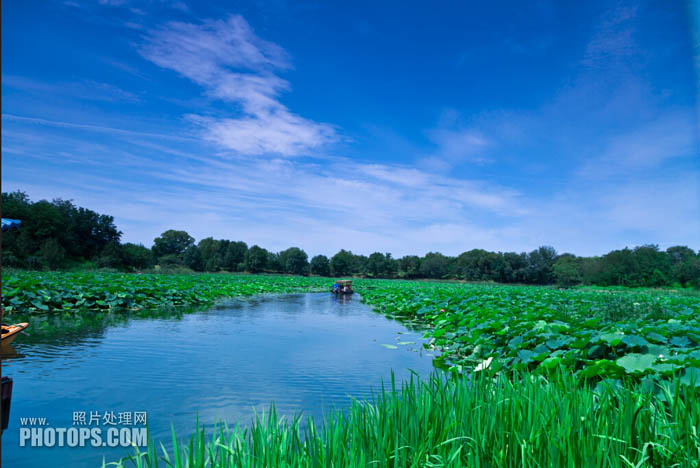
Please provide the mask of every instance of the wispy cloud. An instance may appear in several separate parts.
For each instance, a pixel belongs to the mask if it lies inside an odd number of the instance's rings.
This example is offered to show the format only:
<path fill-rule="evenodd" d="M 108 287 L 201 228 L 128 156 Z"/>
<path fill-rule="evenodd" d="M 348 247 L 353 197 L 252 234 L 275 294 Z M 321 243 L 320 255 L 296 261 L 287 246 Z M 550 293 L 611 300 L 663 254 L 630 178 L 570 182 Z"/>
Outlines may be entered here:
<path fill-rule="evenodd" d="M 70 82 L 49 83 L 25 77 L 13 75 L 2 75 L 2 84 L 4 86 L 44 96 L 46 95 L 61 96 L 84 100 L 89 100 L 109 102 L 119 102 L 136 103 L 141 100 L 138 95 L 132 93 L 112 84 L 90 80 L 82 80 Z"/>
<path fill-rule="evenodd" d="M 236 152 L 253 155 L 271 153 L 289 156 L 298 155 L 336 140 L 336 129 L 328 124 L 318 123 L 295 114 L 279 101 L 279 95 L 290 87 L 287 81 L 275 75 L 276 71 L 289 69 L 291 64 L 285 51 L 277 45 L 259 38 L 241 16 L 235 15 L 224 21 L 206 21 L 200 24 L 172 22 L 150 32 L 139 52 L 145 57 L 160 67 L 173 70 L 203 87 L 207 94 L 213 97 L 238 104 L 242 112 L 240 117 L 220 119 L 197 115 L 189 116 L 192 120 L 204 126 L 204 137 Z"/>
<path fill-rule="evenodd" d="M 434 170 L 446 171 L 465 163 L 486 163 L 492 160 L 486 155 L 486 151 L 491 144 L 483 132 L 474 126 L 466 123 L 460 113 L 452 109 L 444 111 L 436 128 L 428 130 L 426 134 L 435 147 L 435 151 L 421 158 L 419 164 L 424 167 Z"/>
<path fill-rule="evenodd" d="M 579 170 L 579 175 L 590 177 L 602 177 L 619 175 L 623 174 L 627 176 L 647 172 L 656 168 L 671 160 L 692 157 L 696 157 L 700 154 L 698 132 L 692 113 L 688 111 L 683 113 L 677 112 L 666 113 L 648 123 L 639 126 L 631 130 L 616 134 L 607 139 L 605 146 L 599 155 L 585 162 Z"/>
<path fill-rule="evenodd" d="M 637 7 L 620 5 L 612 11 L 607 11 L 595 33 L 587 45 L 586 51 L 583 59 L 583 63 L 590 66 L 595 66 L 626 58 L 640 53 L 633 36 L 635 32 L 633 21 L 637 14 Z"/>
<path fill-rule="evenodd" d="M 77 123 L 66 122 L 8 114 L 2 114 L 2 119 L 21 122 L 59 127 L 86 130 L 103 132 L 108 133 L 139 136 L 183 141 L 188 140 L 192 141 L 196 139 L 180 135 L 174 135 L 158 133 L 137 131 L 119 128 Z"/>

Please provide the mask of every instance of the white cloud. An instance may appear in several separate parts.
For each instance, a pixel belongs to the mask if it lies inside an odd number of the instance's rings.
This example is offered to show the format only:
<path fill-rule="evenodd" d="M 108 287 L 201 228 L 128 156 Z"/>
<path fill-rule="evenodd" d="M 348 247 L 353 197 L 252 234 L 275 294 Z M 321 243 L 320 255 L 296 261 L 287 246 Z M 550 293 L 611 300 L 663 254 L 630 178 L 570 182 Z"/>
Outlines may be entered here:
<path fill-rule="evenodd" d="M 627 175 L 656 168 L 670 160 L 691 156 L 698 156 L 698 137 L 691 113 L 667 113 L 648 123 L 610 137 L 607 141 L 600 155 L 591 159 L 585 163 L 579 171 L 580 175 L 591 177 L 599 177 L 623 174 Z"/>
<path fill-rule="evenodd" d="M 286 52 L 280 47 L 256 36 L 246 21 L 236 14 L 225 21 L 207 21 L 201 24 L 172 22 L 149 33 L 140 51 L 144 57 L 161 67 L 173 70 L 203 87 L 209 96 L 238 104 L 244 114 L 238 117 L 221 119 L 197 115 L 189 117 L 204 127 L 204 137 L 225 147 L 243 154 L 254 155 L 272 153 L 288 156 L 299 155 L 337 140 L 335 128 L 328 124 L 314 122 L 293 113 L 279 101 L 279 95 L 290 87 L 288 82 L 275 75 L 274 71 L 292 67 Z"/>

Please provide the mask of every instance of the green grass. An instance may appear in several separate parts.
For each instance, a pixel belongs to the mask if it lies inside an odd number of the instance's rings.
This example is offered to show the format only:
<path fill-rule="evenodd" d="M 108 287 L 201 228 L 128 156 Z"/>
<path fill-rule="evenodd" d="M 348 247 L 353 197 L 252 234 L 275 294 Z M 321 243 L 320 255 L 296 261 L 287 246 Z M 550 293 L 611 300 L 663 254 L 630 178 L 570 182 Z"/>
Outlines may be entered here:
<path fill-rule="evenodd" d="M 517 374 L 510 379 L 502 375 L 494 380 L 482 374 L 472 382 L 464 378 L 433 377 L 425 382 L 414 379 L 403 384 L 401 391 L 393 386 L 377 394 L 371 402 L 354 401 L 348 410 L 327 415 L 321 423 L 311 420 L 303 427 L 301 418 L 279 419 L 273 408 L 247 428 L 218 426 L 209 437 L 199 428 L 188 441 L 178 441 L 173 433 L 173 447 L 166 449 L 151 441 L 149 447 L 131 458 L 109 464 L 118 467 L 230 468 L 275 467 L 492 467 L 700 467 L 700 408 L 697 389 L 676 380 L 655 396 L 637 384 L 611 385 L 590 388 L 572 375 L 559 373 L 548 381 L 530 374 Z"/>

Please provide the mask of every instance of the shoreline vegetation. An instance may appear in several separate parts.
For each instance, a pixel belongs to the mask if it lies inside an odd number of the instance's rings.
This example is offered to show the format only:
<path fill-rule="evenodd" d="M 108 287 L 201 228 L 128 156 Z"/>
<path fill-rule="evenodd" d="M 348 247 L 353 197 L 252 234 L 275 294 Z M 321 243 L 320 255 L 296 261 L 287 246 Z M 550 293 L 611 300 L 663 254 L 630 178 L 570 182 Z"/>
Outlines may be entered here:
<path fill-rule="evenodd" d="M 397 386 L 393 379 L 390 388 L 380 390 L 370 401 L 353 401 L 348 410 L 331 413 L 317 424 L 309 418 L 304 427 L 300 416 L 289 419 L 279 418 L 273 406 L 247 428 L 218 425 L 208 436 L 199 425 L 190 439 L 178 440 L 174 431 L 170 450 L 150 439 L 148 448 L 115 462 L 105 463 L 103 467 L 241 468 L 288 467 L 535 467 L 697 467 L 700 459 L 700 405 L 696 405 L 697 389 L 674 380 L 656 397 L 649 387 L 636 384 L 589 386 L 570 374 L 560 372 L 547 378 L 526 373 L 492 376 L 482 373 L 471 379 L 460 376 L 433 375 L 427 382 L 413 378 Z"/>
<path fill-rule="evenodd" d="M 580 288 L 558 289 L 544 287 L 491 285 L 395 280 L 357 279 L 353 284 L 360 297 L 377 312 L 399 320 L 404 324 L 425 328 L 430 347 L 442 351 L 434 365 L 458 373 L 479 369 L 496 372 L 502 369 L 528 370 L 546 374 L 562 366 L 571 372 L 591 378 L 619 378 L 627 376 L 665 378 L 694 369 L 700 376 L 700 297 L 659 290 L 620 290 Z M 269 293 L 296 293 L 329 291 L 329 279 L 316 277 L 217 274 L 155 275 L 109 273 L 73 273 L 13 271 L 3 273 L 2 305 L 7 320 L 30 320 L 32 330 L 49 323 L 51 318 L 59 315 L 68 320 L 122 311 L 129 311 L 147 315 L 165 309 L 204 306 L 224 297 L 240 297 Z"/>
<path fill-rule="evenodd" d="M 300 247 L 291 247 L 279 252 L 272 252 L 258 245 L 247 246 L 246 242 L 208 237 L 197 241 L 185 231 L 167 230 L 154 239 L 152 248 L 139 244 L 121 242 L 122 233 L 115 224 L 113 217 L 75 206 L 71 201 L 62 199 L 31 201 L 27 192 L 2 192 L 3 217 L 22 220 L 21 228 L 3 233 L 2 265 L 6 267 L 40 270 L 80 271 L 93 270 L 133 272 L 168 271 L 184 273 L 201 272 L 263 273 L 329 276 L 353 276 L 373 278 L 486 281 L 508 284 L 560 285 L 566 287 L 578 285 L 643 287 L 700 288 L 700 254 L 687 246 L 671 246 L 663 251 L 653 244 L 615 250 L 603 255 L 586 257 L 567 253 L 558 253 L 552 246 L 542 246 L 529 252 L 491 252 L 476 247 L 455 256 L 445 255 L 439 252 L 429 252 L 422 256 L 412 255 L 394 258 L 391 253 L 375 252 L 369 255 L 359 255 L 343 249 L 330 257 L 318 255 L 311 257 Z"/>
<path fill-rule="evenodd" d="M 377 395 L 373 402 L 354 402 L 348 412 L 331 414 L 318 423 L 282 420 L 273 412 L 245 429 L 217 429 L 208 441 L 200 430 L 189 440 L 178 441 L 174 435 L 173 446 L 166 450 L 152 442 L 147 454 L 108 466 L 150 466 L 198 467 L 329 466 L 698 466 L 700 409 L 700 297 L 664 290 L 580 287 L 561 289 L 547 287 L 371 279 L 356 279 L 352 284 L 365 302 L 377 312 L 425 329 L 428 345 L 443 351 L 433 364 L 447 371 L 427 382 L 392 383 L 391 389 Z M 330 279 L 317 277 L 215 274 L 162 275 L 10 271 L 3 273 L 3 305 L 11 317 L 22 311 L 38 317 L 59 313 L 75 317 L 121 310 L 211 303 L 219 298 L 270 293 L 329 291 Z"/>

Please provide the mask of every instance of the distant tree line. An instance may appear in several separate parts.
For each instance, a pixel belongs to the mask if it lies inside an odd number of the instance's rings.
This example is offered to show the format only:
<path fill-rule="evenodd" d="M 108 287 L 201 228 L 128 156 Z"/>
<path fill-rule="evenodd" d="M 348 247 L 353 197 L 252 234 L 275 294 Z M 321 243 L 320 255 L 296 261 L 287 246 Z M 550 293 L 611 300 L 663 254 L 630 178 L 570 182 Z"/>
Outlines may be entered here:
<path fill-rule="evenodd" d="M 599 257 L 578 257 L 569 253 L 558 254 L 553 247 L 544 246 L 529 252 L 492 252 L 474 248 L 453 258 L 434 251 L 422 256 L 409 255 L 396 259 L 389 253 L 375 252 L 368 256 L 355 254 L 347 250 L 341 250 L 331 257 L 317 255 L 310 259 L 304 250 L 294 246 L 275 254 L 257 245 L 248 246 L 245 242 L 208 237 L 197 242 L 186 231 L 168 230 L 157 237 L 150 249 L 140 244 L 120 243 L 121 233 L 115 226 L 113 217 L 75 206 L 70 201 L 60 200 L 31 202 L 25 192 L 2 193 L 2 216 L 22 220 L 22 228 L 2 233 L 2 264 L 6 266 L 35 269 L 87 268 L 93 267 L 132 271 L 185 268 L 199 272 L 237 272 L 332 276 L 359 276 L 375 278 L 440 279 L 571 286 L 582 284 L 609 286 L 618 285 L 631 287 L 690 286 L 700 288 L 700 254 L 685 246 L 673 246 L 662 252 L 656 245 L 645 245 L 630 249 L 615 250 Z"/>

